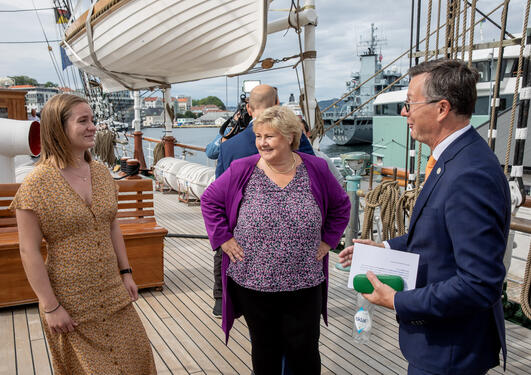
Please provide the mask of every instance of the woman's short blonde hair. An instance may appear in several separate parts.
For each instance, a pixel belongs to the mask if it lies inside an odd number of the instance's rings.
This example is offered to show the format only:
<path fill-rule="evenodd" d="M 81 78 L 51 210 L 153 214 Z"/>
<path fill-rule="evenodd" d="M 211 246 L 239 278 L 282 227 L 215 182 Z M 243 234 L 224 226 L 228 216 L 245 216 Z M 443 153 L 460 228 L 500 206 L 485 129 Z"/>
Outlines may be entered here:
<path fill-rule="evenodd" d="M 278 105 L 265 109 L 253 122 L 253 130 L 255 126 L 266 125 L 276 130 L 280 133 L 288 140 L 292 135 L 293 139 L 290 145 L 292 150 L 297 150 L 299 147 L 302 130 L 301 120 L 292 110 L 287 107 L 279 106 Z"/>
<path fill-rule="evenodd" d="M 46 103 L 41 112 L 41 124 L 40 128 L 41 144 L 41 163 L 49 160 L 53 161 L 60 168 L 64 168 L 75 163 L 75 159 L 72 153 L 70 140 L 69 140 L 65 130 L 67 120 L 70 118 L 73 107 L 81 103 L 89 104 L 85 99 L 76 95 L 66 94 L 61 94 L 53 97 Z M 86 150 L 83 158 L 88 162 L 92 161 L 90 151 Z"/>

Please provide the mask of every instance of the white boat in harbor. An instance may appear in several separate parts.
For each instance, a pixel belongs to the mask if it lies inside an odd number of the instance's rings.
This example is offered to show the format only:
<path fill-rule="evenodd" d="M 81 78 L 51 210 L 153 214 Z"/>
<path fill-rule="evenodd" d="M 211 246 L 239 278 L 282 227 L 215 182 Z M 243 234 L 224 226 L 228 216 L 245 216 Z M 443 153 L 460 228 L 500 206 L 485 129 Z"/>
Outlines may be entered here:
<path fill-rule="evenodd" d="M 406 121 L 400 114 L 403 103 L 406 99 L 407 89 L 386 92 L 379 95 L 374 101 L 375 114 L 373 118 L 373 151 L 381 156 L 385 166 L 403 168 L 405 164 L 406 150 Z M 471 123 L 486 140 L 488 136 L 490 114 L 489 104 L 493 95 L 498 53 L 498 48 L 474 50 L 472 56 L 472 66 L 478 70 L 480 77 L 476 87 L 478 97 L 474 113 L 471 119 Z M 505 154 L 505 147 L 509 128 L 510 110 L 516 85 L 516 74 L 518 63 L 519 49 L 518 45 L 504 47 L 504 56 L 502 62 L 502 73 L 500 81 L 499 104 L 499 112 L 497 136 L 501 143 L 496 149 L 496 153 L 501 163 L 504 164 Z M 531 144 L 527 141 L 525 152 L 524 166 L 531 167 Z M 423 153 L 425 157 L 422 161 L 423 165 L 429 155 L 429 150 L 424 148 Z M 514 138 L 510 159 L 512 161 L 514 150 Z M 520 80 L 520 90 L 523 84 Z"/>
<path fill-rule="evenodd" d="M 267 0 L 190 0 L 184 1 L 162 0 L 99 0 L 67 28 L 63 43 L 70 60 L 81 69 L 100 78 L 105 91 L 113 91 L 127 89 L 134 90 L 219 76 L 239 74 L 255 66 L 265 46 L 267 33 Z"/>

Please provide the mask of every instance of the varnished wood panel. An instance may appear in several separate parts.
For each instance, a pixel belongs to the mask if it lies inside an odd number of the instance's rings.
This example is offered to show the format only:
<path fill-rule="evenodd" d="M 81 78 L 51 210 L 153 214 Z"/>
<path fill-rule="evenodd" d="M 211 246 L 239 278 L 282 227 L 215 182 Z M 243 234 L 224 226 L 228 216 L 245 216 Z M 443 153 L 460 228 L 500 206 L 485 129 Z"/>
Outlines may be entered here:
<path fill-rule="evenodd" d="M 0 107 L 7 108 L 8 114 L 8 119 L 23 120 L 27 120 L 27 111 L 25 105 L 25 99 L 26 91 L 15 90 L 5 89 L 0 89 Z"/>
<path fill-rule="evenodd" d="M 139 288 L 158 287 L 164 285 L 163 260 L 164 240 L 167 230 L 156 224 L 154 216 L 154 210 L 144 210 L 143 207 L 153 207 L 153 201 L 144 202 L 142 192 L 146 190 L 148 199 L 153 197 L 151 180 L 142 180 L 128 181 L 120 180 L 118 184 L 120 191 L 120 196 L 125 192 L 136 192 L 132 196 L 136 203 L 137 210 L 124 210 L 120 208 L 117 216 L 124 219 L 120 224 L 134 278 Z M 5 184 L 0 186 L 0 195 L 3 199 L 0 208 L 0 307 L 11 306 L 36 302 L 37 300 L 26 277 L 20 257 L 18 235 L 16 228 L 16 220 L 13 213 L 7 209 L 20 184 Z M 41 250 L 44 260 L 46 257 L 46 246 L 44 240 Z"/>

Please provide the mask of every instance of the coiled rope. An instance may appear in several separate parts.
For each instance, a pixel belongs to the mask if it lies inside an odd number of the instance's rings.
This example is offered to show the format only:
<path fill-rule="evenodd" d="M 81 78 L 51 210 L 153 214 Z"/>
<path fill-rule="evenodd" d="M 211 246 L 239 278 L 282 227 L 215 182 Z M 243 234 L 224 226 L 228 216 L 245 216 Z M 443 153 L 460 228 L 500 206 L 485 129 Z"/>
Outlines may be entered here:
<path fill-rule="evenodd" d="M 110 167 L 114 166 L 116 162 L 116 157 L 114 151 L 114 147 L 116 139 L 116 133 L 110 130 L 101 130 L 96 133 L 95 140 L 95 146 L 93 149 L 93 154 Z"/>
<path fill-rule="evenodd" d="M 396 210 L 396 216 L 397 236 L 405 235 L 406 231 L 406 216 L 410 218 L 416 201 L 415 190 L 408 190 L 401 196 L 397 203 Z"/>
<path fill-rule="evenodd" d="M 160 141 L 162 142 L 157 143 L 157 144 L 153 150 L 153 165 L 155 165 L 159 162 L 158 161 L 165 157 L 164 146 L 164 140 Z"/>
<path fill-rule="evenodd" d="M 384 181 L 373 190 L 367 193 L 365 201 L 365 211 L 361 237 L 365 239 L 373 239 L 373 224 L 375 211 L 378 206 L 380 209 L 380 216 L 382 223 L 382 240 L 387 240 L 396 237 L 396 210 L 398 199 L 400 193 L 398 185 L 398 181 Z"/>
<path fill-rule="evenodd" d="M 531 320 L 531 243 L 529 248 L 524 277 L 520 298 L 521 308 L 524 314 Z"/>

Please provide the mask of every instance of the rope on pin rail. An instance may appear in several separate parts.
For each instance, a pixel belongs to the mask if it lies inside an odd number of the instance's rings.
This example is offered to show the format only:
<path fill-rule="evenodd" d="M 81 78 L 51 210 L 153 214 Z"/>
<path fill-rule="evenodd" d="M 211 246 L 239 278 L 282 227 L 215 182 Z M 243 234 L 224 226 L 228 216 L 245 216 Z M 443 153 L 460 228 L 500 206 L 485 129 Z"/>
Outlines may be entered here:
<path fill-rule="evenodd" d="M 362 227 L 362 231 L 361 238 L 369 239 L 373 239 L 373 228 L 374 216 L 376 208 L 380 207 L 380 216 L 382 223 L 382 240 L 387 240 L 396 237 L 396 208 L 400 192 L 398 185 L 398 181 L 384 181 L 374 189 L 368 192 L 365 199 L 365 208 L 364 221 Z"/>
<path fill-rule="evenodd" d="M 114 147 L 116 139 L 116 133 L 110 130 L 106 129 L 97 131 L 95 137 L 95 145 L 92 151 L 95 156 L 96 156 L 103 162 L 109 166 L 114 166 L 116 162 L 116 157 L 114 151 Z"/>
<path fill-rule="evenodd" d="M 406 216 L 411 217 L 415 203 L 416 199 L 414 190 L 409 190 L 404 192 L 404 193 L 397 202 L 396 211 L 397 232 L 397 236 L 405 235 L 406 231 Z"/>
<path fill-rule="evenodd" d="M 158 143 L 157 144 L 153 150 L 153 165 L 155 165 L 159 162 L 158 161 L 165 157 L 164 146 L 164 140 L 160 140 L 162 141 Z"/>
<path fill-rule="evenodd" d="M 521 308 L 524 314 L 531 320 L 531 260 L 531 244 L 530 246 L 527 259 L 526 266 L 523 283 L 520 296 Z"/>

